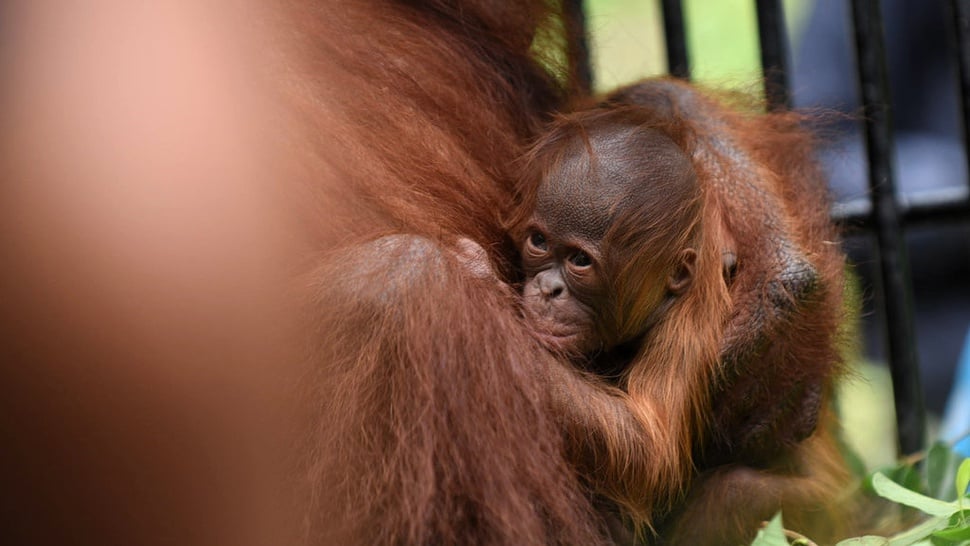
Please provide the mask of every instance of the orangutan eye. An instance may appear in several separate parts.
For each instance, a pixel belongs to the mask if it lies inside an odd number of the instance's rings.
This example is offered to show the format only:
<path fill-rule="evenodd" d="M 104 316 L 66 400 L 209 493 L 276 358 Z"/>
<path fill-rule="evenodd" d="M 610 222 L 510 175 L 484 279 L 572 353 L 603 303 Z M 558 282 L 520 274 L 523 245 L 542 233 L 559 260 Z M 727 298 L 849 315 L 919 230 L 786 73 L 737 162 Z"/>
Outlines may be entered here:
<path fill-rule="evenodd" d="M 547 251 L 548 249 L 547 242 L 545 238 L 541 233 L 537 232 L 533 232 L 529 238 L 529 243 L 535 248 L 542 251 Z"/>
<path fill-rule="evenodd" d="M 572 255 L 569 259 L 571 264 L 577 267 L 583 268 L 588 267 L 592 265 L 592 261 L 590 257 L 584 252 L 580 251 Z"/>

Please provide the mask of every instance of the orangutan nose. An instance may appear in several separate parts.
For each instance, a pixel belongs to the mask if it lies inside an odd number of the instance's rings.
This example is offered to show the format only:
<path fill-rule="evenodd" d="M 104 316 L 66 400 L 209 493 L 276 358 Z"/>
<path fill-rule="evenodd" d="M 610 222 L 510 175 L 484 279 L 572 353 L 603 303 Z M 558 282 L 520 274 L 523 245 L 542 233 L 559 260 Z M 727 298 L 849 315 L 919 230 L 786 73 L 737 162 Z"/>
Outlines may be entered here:
<path fill-rule="evenodd" d="M 544 299 L 550 300 L 558 298 L 565 293 L 565 284 L 560 274 L 555 271 L 543 271 L 536 275 L 535 280 Z"/>

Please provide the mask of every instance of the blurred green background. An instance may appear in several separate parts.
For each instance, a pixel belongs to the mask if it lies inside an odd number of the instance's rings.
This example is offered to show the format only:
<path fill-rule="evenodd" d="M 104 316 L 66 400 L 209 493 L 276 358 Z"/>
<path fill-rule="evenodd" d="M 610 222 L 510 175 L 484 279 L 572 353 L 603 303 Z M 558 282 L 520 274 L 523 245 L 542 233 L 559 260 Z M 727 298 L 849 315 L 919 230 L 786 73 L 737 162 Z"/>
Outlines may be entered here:
<path fill-rule="evenodd" d="M 645 77 L 666 73 L 664 38 L 659 2 L 647 0 L 584 0 L 597 90 L 605 90 Z M 754 2 L 750 0 L 683 0 L 692 72 L 695 80 L 716 86 L 746 89 L 759 83 L 759 57 Z M 787 0 L 783 2 L 791 38 L 796 41 L 811 0 Z"/>

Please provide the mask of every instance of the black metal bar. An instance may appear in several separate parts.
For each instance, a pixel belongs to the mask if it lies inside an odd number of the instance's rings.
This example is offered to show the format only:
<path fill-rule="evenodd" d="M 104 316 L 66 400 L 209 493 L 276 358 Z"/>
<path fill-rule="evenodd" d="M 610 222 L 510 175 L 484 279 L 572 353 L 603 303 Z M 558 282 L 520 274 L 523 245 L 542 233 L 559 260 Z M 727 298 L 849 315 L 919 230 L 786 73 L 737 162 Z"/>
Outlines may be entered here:
<path fill-rule="evenodd" d="M 762 68 L 763 68 L 765 96 L 769 110 L 774 111 L 791 109 L 792 102 L 788 80 L 789 66 L 787 36 L 785 21 L 781 0 L 757 0 L 756 4 Z"/>
<path fill-rule="evenodd" d="M 575 83 L 581 92 L 588 95 L 592 92 L 594 77 L 591 65 L 586 24 L 585 12 L 583 6 L 583 0 L 564 0 L 563 7 L 569 33 L 571 38 L 569 42 L 575 49 L 570 51 L 575 63 L 573 68 Z"/>
<path fill-rule="evenodd" d="M 683 13 L 682 0 L 661 0 L 667 57 L 668 71 L 673 76 L 687 80 L 690 80 L 690 69 L 686 39 L 685 23 Z"/>
<path fill-rule="evenodd" d="M 880 276 L 887 323 L 888 356 L 894 391 L 899 451 L 903 455 L 913 454 L 923 449 L 925 442 L 925 412 L 919 373 L 912 312 L 912 298 L 905 244 L 901 232 L 899 212 L 897 208 L 891 158 L 892 148 L 892 126 L 886 56 L 882 19 L 878 0 L 851 0 L 861 98 L 865 112 L 866 147 L 869 164 L 869 182 L 873 203 L 873 221 L 878 245 Z"/>
<path fill-rule="evenodd" d="M 970 173 L 970 0 L 951 0 L 951 9 L 952 31 L 957 48 L 959 91 L 962 127 L 964 147 L 968 164 L 968 173 Z"/>

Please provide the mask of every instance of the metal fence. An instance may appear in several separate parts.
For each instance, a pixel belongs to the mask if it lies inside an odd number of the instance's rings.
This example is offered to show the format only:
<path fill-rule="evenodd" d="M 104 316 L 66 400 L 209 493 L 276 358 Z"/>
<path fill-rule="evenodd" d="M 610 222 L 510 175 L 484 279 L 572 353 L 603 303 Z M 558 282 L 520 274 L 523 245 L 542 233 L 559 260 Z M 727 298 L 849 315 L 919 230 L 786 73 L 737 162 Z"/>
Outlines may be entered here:
<path fill-rule="evenodd" d="M 915 335 L 912 291 L 904 230 L 914 224 L 936 224 L 970 219 L 970 192 L 966 188 L 911 196 L 897 194 L 893 160 L 893 122 L 883 21 L 879 0 L 851 0 L 851 25 L 855 48 L 855 62 L 859 93 L 862 104 L 861 119 L 864 126 L 865 157 L 868 168 L 868 195 L 863 199 L 840 203 L 833 209 L 833 219 L 873 237 L 877 256 L 874 275 L 879 281 L 872 296 L 885 315 L 886 354 L 893 384 L 900 454 L 915 453 L 923 448 L 926 436 L 925 413 Z M 768 108 L 774 110 L 791 108 L 789 44 L 781 0 L 755 0 L 765 95 Z M 951 33 L 959 84 L 959 102 L 965 150 L 970 122 L 970 0 L 947 0 L 949 4 Z M 691 77 L 690 57 L 686 38 L 684 13 L 681 0 L 661 0 L 669 74 L 686 79 Z M 581 0 L 568 0 L 571 6 L 582 26 Z M 588 66 L 579 71 L 588 87 L 592 83 Z"/>

